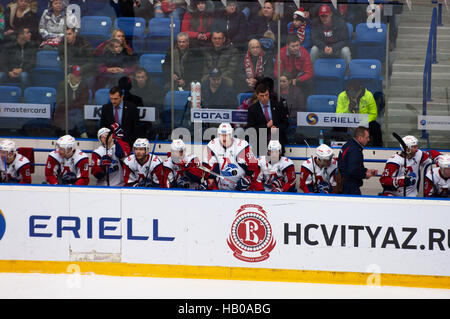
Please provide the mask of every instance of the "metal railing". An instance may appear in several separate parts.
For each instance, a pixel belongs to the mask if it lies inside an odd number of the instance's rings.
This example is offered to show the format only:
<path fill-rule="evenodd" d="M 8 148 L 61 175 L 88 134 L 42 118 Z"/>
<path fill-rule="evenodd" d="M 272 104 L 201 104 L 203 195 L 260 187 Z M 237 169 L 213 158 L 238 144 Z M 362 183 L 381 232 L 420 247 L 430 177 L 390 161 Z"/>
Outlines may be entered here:
<path fill-rule="evenodd" d="M 437 50 L 437 27 L 438 23 L 437 18 L 437 7 L 433 8 L 431 21 L 426 55 L 423 76 L 423 110 L 422 115 L 426 116 L 427 112 L 427 102 L 432 101 L 431 96 L 432 64 L 438 63 L 436 54 Z M 427 138 L 427 144 L 429 144 L 429 136 L 427 130 L 422 130 L 422 138 Z"/>

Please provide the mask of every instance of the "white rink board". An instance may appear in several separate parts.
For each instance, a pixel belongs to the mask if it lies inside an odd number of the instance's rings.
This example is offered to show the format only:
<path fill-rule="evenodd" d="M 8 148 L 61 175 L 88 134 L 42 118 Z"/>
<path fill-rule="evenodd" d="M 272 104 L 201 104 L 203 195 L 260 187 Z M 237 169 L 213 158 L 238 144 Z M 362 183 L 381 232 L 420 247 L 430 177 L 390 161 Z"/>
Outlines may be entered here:
<path fill-rule="evenodd" d="M 82 187 L 12 186 L 0 186 L 0 207 L 6 223 L 4 236 L 0 240 L 0 260 L 70 261 L 76 254 L 112 254 L 123 263 L 237 267 L 373 273 L 450 276 L 450 200 L 424 200 L 363 197 L 217 192 Z M 267 219 L 272 229 L 275 245 L 264 261 L 248 262 L 236 258 L 226 241 L 231 235 L 231 227 L 241 206 L 247 204 L 260 205 L 267 213 Z M 437 237 L 439 242 L 430 243 L 430 236 Z M 301 236 L 296 236 L 297 226 Z"/>

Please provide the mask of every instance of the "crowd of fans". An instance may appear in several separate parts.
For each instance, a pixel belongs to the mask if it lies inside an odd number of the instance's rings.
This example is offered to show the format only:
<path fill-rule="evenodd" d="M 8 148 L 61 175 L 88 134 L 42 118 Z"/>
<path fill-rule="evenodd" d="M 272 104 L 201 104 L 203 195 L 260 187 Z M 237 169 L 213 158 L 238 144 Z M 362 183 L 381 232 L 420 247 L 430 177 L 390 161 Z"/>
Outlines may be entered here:
<path fill-rule="evenodd" d="M 276 85 L 270 94 L 277 94 L 279 82 L 281 95 L 293 119 L 295 112 L 305 110 L 306 98 L 315 93 L 313 64 L 316 58 L 337 57 L 342 58 L 349 62 L 352 58 L 352 48 L 346 23 L 355 25 L 366 22 L 375 9 L 367 4 L 348 3 L 340 0 L 336 9 L 329 0 L 317 1 L 302 1 L 299 9 L 294 2 L 259 1 L 239 2 L 233 0 L 227 1 L 225 7 L 221 1 L 201 0 L 190 1 L 190 5 L 183 1 L 111 0 L 103 5 L 113 7 L 118 17 L 130 16 L 144 17 L 147 21 L 155 17 L 167 17 L 172 15 L 181 22 L 181 32 L 177 34 L 172 66 L 171 49 L 167 51 L 162 67 L 164 75 L 162 86 L 139 64 L 140 53 L 136 53 L 133 47 L 133 38 L 128 38 L 121 29 L 112 29 L 110 39 L 94 46 L 74 28 L 66 29 L 69 97 L 63 91 L 65 80 L 58 88 L 58 96 L 54 118 L 55 127 L 63 129 L 62 120 L 65 116 L 64 101 L 69 99 L 69 131 L 73 136 L 90 137 L 96 132 L 88 132 L 83 122 L 83 105 L 87 104 L 98 89 L 114 87 L 122 77 L 130 78 L 129 94 L 140 96 L 144 106 L 156 106 L 159 123 L 165 94 L 170 90 L 172 80 L 176 90 L 190 90 L 190 82 L 202 82 L 202 106 L 210 108 L 238 108 L 236 94 L 244 92 L 254 92 L 257 83 L 265 78 L 273 78 Z M 0 8 L 0 85 L 14 83 L 24 88 L 30 85 L 30 72 L 35 65 L 37 50 L 58 50 L 61 67 L 64 62 L 64 24 L 67 6 L 72 3 L 87 6 L 87 1 L 49 0 L 47 8 L 39 10 L 37 0 L 15 0 Z M 391 22 L 391 45 L 395 46 L 396 24 L 394 18 Z M 383 5 L 376 4 L 377 10 L 381 9 L 381 17 L 384 22 Z M 249 100 L 238 107 L 246 109 Z M 282 37 L 277 37 L 279 22 Z M 278 41 L 281 48 L 279 58 L 277 54 Z"/>

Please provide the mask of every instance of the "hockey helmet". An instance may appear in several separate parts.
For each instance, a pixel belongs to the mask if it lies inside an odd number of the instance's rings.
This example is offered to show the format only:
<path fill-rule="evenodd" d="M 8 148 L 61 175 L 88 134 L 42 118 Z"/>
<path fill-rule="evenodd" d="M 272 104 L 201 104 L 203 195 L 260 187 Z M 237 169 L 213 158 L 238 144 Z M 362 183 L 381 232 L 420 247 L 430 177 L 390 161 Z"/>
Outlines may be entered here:
<path fill-rule="evenodd" d="M 171 144 L 171 155 L 173 162 L 178 163 L 183 159 L 186 148 L 185 143 L 180 139 L 175 139 L 177 140 L 173 140 Z"/>
<path fill-rule="evenodd" d="M 323 161 L 327 161 L 332 159 L 333 157 L 333 152 L 331 148 L 327 145 L 325 144 L 321 144 L 320 146 L 316 148 L 316 156 L 319 160 Z"/>
<path fill-rule="evenodd" d="M 279 141 L 277 140 L 270 140 L 268 144 L 268 148 L 267 148 L 269 156 L 270 156 L 270 160 L 272 164 L 277 163 L 280 159 L 280 154 L 282 147 Z"/>
<path fill-rule="evenodd" d="M 224 122 L 219 125 L 217 132 L 218 135 L 233 135 L 233 129 L 230 123 Z"/>
<path fill-rule="evenodd" d="M 106 134 L 110 133 L 110 129 L 105 127 L 103 127 L 99 129 L 97 135 L 98 139 L 102 144 L 101 137 L 102 135 L 106 133 Z"/>
<path fill-rule="evenodd" d="M 76 143 L 75 138 L 70 135 L 64 135 L 57 140 L 56 144 L 56 148 L 59 149 L 63 149 L 66 151 L 68 151 L 70 149 L 74 150 L 76 145 Z"/>
<path fill-rule="evenodd" d="M 448 154 L 444 154 L 440 156 L 439 155 L 438 163 L 440 168 L 444 169 L 449 168 L 450 168 L 450 155 Z"/>
<path fill-rule="evenodd" d="M 148 140 L 149 139 L 143 138 L 139 138 L 134 142 L 133 147 L 134 149 L 139 148 L 145 148 L 147 153 L 148 152 L 150 151 L 150 144 Z"/>
<path fill-rule="evenodd" d="M 405 144 L 407 148 L 406 152 L 409 154 L 410 152 L 411 154 L 411 147 L 416 146 L 418 146 L 418 142 L 417 138 L 411 135 L 408 135 L 402 138 L 402 139 Z"/>
<path fill-rule="evenodd" d="M 16 143 L 11 140 L 5 140 L 0 143 L 0 151 L 4 151 L 8 153 L 17 151 L 16 150 Z"/>

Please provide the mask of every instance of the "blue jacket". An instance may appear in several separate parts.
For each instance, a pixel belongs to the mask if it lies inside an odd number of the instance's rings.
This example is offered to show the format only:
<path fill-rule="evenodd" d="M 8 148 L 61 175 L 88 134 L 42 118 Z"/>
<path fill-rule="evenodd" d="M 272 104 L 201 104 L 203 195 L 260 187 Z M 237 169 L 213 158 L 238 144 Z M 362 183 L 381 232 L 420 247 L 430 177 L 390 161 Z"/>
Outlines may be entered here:
<path fill-rule="evenodd" d="M 343 179 L 344 184 L 347 182 L 356 184 L 359 187 L 363 185 L 363 181 L 366 177 L 367 168 L 364 167 L 363 148 L 353 137 L 345 144 L 342 147 L 338 157 L 338 167 Z"/>

